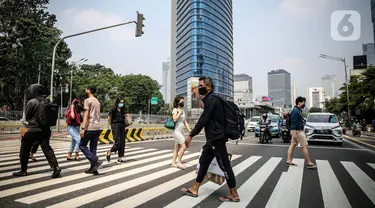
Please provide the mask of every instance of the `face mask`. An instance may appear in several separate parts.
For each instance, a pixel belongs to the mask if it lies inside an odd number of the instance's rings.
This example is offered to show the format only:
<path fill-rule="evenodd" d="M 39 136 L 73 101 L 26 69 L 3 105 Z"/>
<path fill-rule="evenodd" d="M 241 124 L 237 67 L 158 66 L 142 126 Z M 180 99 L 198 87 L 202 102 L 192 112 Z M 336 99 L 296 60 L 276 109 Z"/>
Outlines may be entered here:
<path fill-rule="evenodd" d="M 205 95 L 207 92 L 207 88 L 205 87 L 201 87 L 203 88 L 198 88 L 198 91 L 200 95 Z"/>
<path fill-rule="evenodd" d="M 125 104 L 119 103 L 118 106 L 120 108 L 122 108 L 124 105 Z"/>
<path fill-rule="evenodd" d="M 304 109 L 306 105 L 304 104 L 300 107 L 303 109 Z"/>
<path fill-rule="evenodd" d="M 184 102 L 180 102 L 182 103 L 179 103 L 180 107 L 184 107 Z"/>

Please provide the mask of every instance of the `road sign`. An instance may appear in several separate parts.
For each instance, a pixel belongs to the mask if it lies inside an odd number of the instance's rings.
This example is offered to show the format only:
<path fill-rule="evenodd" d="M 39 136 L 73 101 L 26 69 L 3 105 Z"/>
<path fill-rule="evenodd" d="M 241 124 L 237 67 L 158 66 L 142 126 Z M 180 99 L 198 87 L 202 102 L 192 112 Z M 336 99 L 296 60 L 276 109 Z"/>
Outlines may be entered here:
<path fill-rule="evenodd" d="M 158 98 L 156 97 L 152 97 L 151 100 L 151 104 L 153 105 L 157 105 L 158 103 Z"/>

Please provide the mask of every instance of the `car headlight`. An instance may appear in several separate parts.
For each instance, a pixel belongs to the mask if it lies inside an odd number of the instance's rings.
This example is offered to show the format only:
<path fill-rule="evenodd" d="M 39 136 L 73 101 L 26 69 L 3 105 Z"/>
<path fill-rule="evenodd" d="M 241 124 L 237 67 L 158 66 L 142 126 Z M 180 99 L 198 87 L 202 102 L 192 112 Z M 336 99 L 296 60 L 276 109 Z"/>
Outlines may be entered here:
<path fill-rule="evenodd" d="M 304 132 L 307 134 L 312 134 L 313 133 L 313 129 L 306 126 L 305 127 Z"/>
<path fill-rule="evenodd" d="M 342 134 L 342 128 L 341 127 L 337 127 L 337 128 L 332 129 L 333 134 L 335 134 L 337 136 L 341 136 Z"/>

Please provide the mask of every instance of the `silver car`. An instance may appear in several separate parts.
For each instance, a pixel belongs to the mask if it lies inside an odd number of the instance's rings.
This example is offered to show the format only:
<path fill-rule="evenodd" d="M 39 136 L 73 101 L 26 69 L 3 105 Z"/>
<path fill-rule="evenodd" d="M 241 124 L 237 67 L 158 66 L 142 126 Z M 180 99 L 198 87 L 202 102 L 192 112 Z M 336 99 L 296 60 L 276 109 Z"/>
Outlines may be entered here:
<path fill-rule="evenodd" d="M 310 113 L 307 117 L 306 125 L 305 126 L 304 131 L 309 142 L 317 141 L 330 142 L 336 143 L 340 145 L 342 145 L 343 141 L 342 133 L 342 129 L 337 118 L 335 114 L 329 113 Z"/>
<path fill-rule="evenodd" d="M 259 122 L 261 118 L 259 117 L 261 116 L 255 116 L 253 117 L 247 121 L 246 128 L 246 129 L 249 133 L 250 131 L 255 132 L 255 129 L 258 124 L 258 120 Z"/>

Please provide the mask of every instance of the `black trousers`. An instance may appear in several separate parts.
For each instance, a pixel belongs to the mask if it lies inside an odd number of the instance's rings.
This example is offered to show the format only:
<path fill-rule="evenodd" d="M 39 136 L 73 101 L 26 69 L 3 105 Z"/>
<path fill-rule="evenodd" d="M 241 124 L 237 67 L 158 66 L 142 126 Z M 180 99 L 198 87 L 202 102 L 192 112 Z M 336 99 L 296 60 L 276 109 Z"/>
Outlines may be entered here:
<path fill-rule="evenodd" d="M 51 168 L 53 168 L 58 167 L 58 163 L 53 150 L 50 144 L 51 131 L 49 130 L 47 131 L 27 132 L 21 140 L 20 159 L 21 167 L 21 171 L 25 172 L 26 170 L 27 172 L 27 167 L 29 159 L 29 155 L 33 145 L 37 141 L 40 145 L 45 156 Z"/>
<path fill-rule="evenodd" d="M 113 152 L 118 152 L 118 157 L 123 157 L 125 152 L 125 142 L 126 144 L 125 135 L 125 124 L 121 123 L 114 123 L 110 126 L 112 127 L 112 132 L 113 138 L 115 142 L 110 151 Z"/>
<path fill-rule="evenodd" d="M 79 146 L 80 150 L 84 153 L 85 157 L 90 161 L 91 167 L 92 168 L 94 164 L 98 161 L 99 158 L 97 156 L 97 145 L 99 137 L 101 133 L 101 130 L 86 130 L 84 134 L 84 138 L 81 138 L 80 144 Z M 86 147 L 88 146 L 87 145 L 90 141 L 90 149 Z"/>
<path fill-rule="evenodd" d="M 224 173 L 229 188 L 235 188 L 236 186 L 236 182 L 233 170 L 231 166 L 230 159 L 229 161 L 226 145 L 227 139 L 221 139 L 211 142 L 212 143 L 207 143 L 203 146 L 203 150 L 199 160 L 200 166 L 196 180 L 196 182 L 201 183 L 202 183 L 207 173 L 210 163 L 212 162 L 213 158 L 217 158 L 216 159 L 220 168 Z"/>
<path fill-rule="evenodd" d="M 35 154 L 37 151 L 40 144 L 41 143 L 37 140 L 36 140 L 33 145 L 31 150 L 32 151 L 30 152 Z"/>

